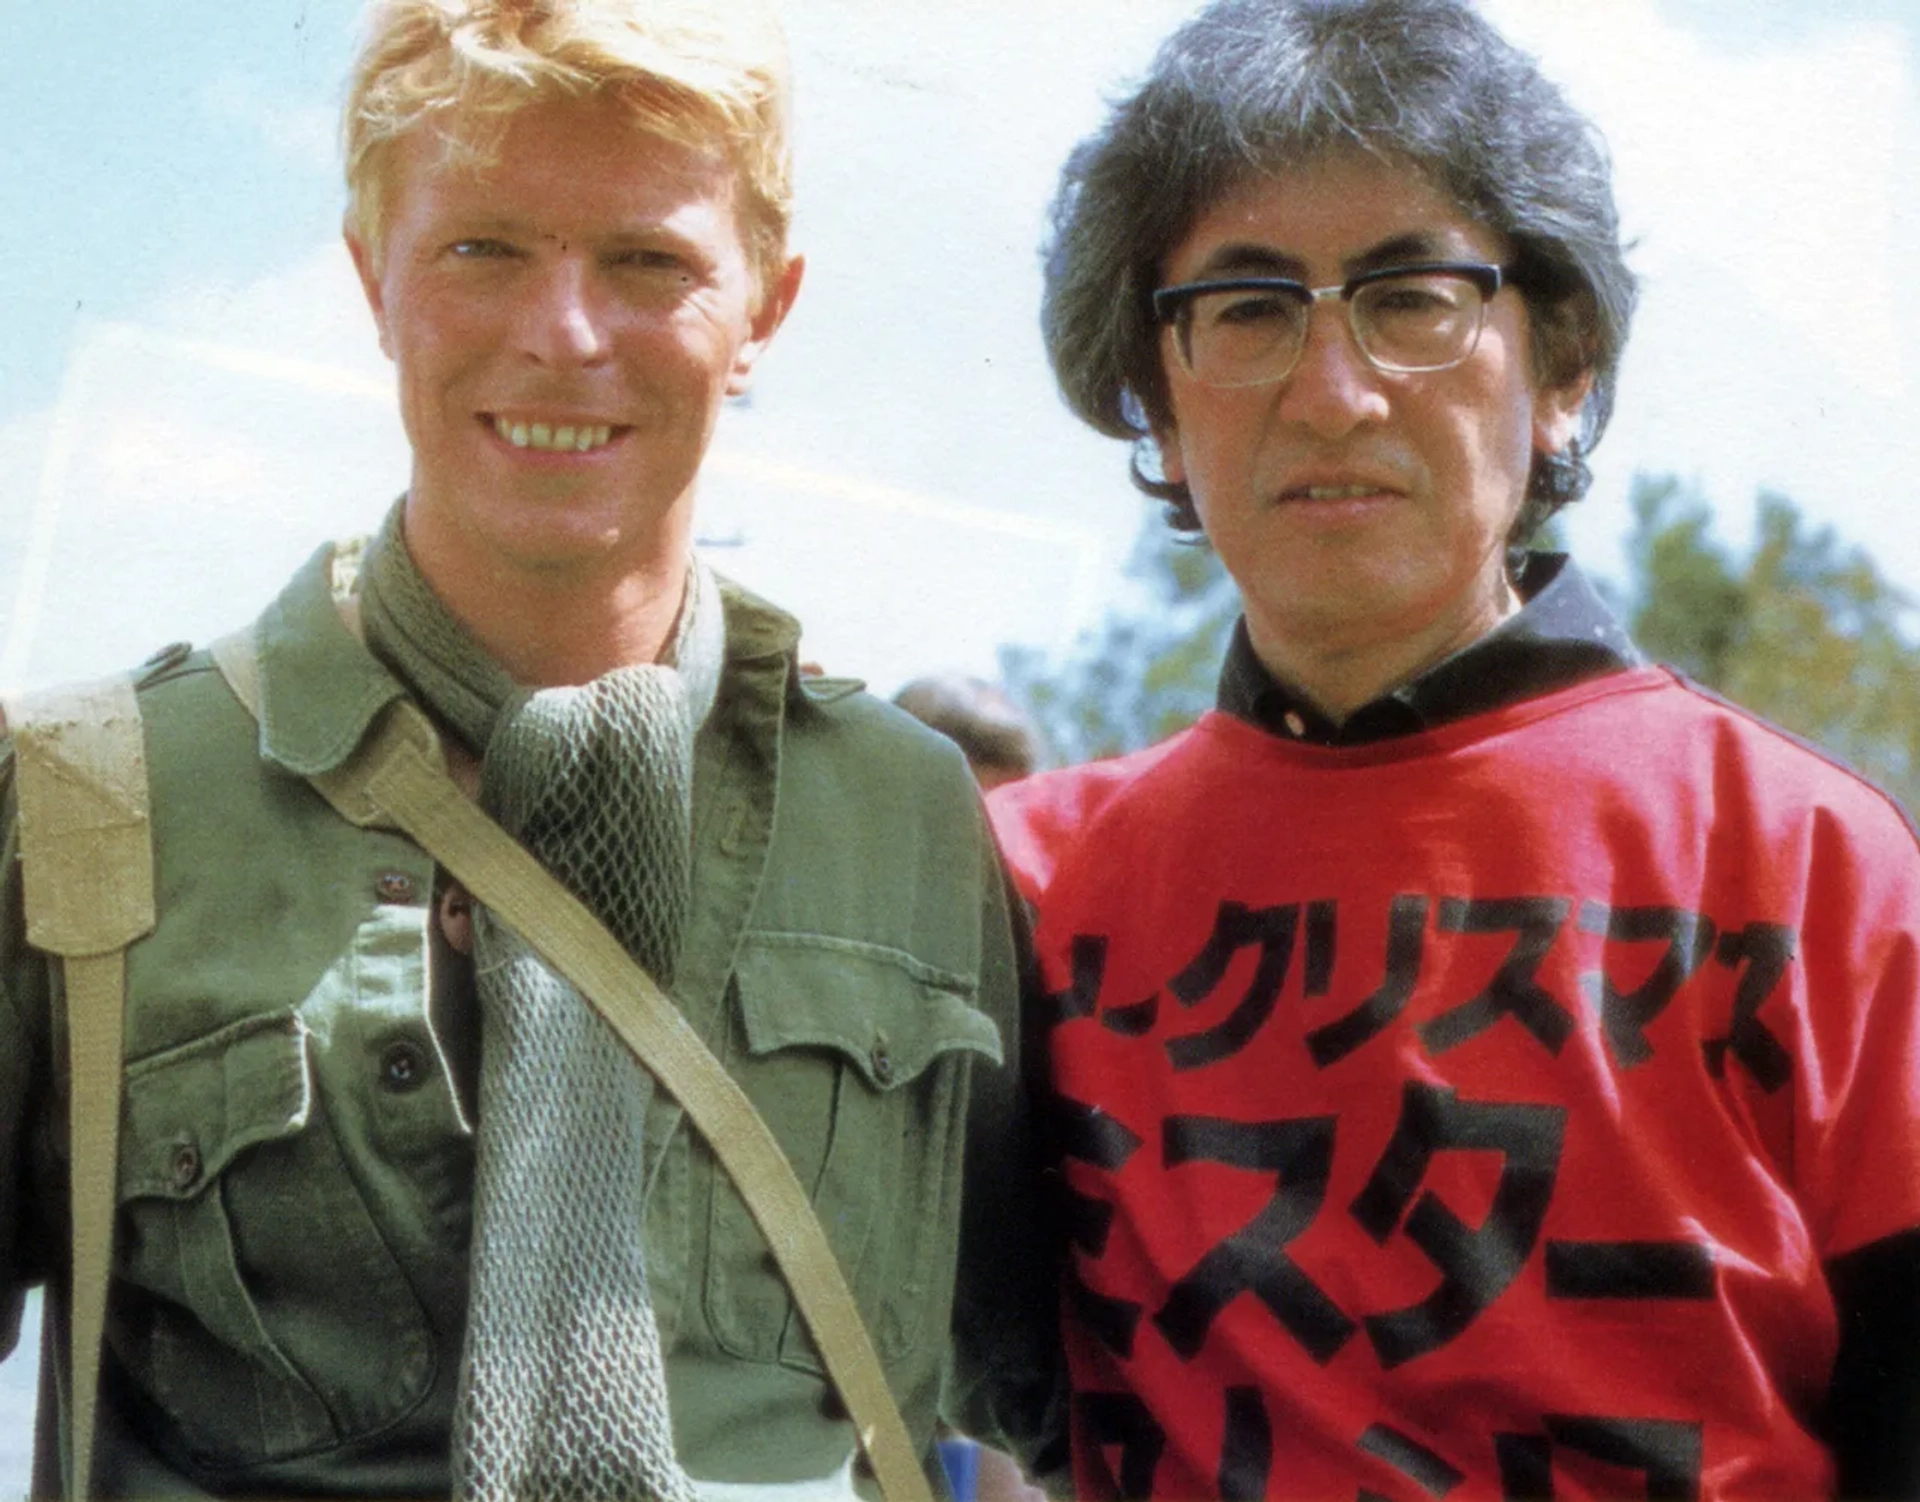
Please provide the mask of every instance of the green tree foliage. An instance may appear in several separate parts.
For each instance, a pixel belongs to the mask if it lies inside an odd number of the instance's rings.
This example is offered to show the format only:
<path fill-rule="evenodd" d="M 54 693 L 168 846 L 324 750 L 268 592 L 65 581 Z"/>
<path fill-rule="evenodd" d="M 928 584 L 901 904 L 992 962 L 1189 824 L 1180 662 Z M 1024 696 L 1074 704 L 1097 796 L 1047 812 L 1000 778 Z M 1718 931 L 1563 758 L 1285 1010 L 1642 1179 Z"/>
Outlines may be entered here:
<path fill-rule="evenodd" d="M 1758 499 L 1757 538 L 1749 557 L 1739 561 L 1711 534 L 1709 505 L 1699 493 L 1668 477 L 1637 479 L 1632 495 L 1635 523 L 1628 547 L 1632 570 L 1630 629 L 1649 655 L 1671 663 L 1717 692 L 1836 754 L 1898 797 L 1911 810 L 1920 808 L 1920 655 L 1909 635 L 1913 602 L 1884 579 L 1863 549 L 1843 543 L 1829 527 L 1811 528 L 1787 498 L 1763 492 Z"/>
<path fill-rule="evenodd" d="M 1634 522 L 1627 549 L 1631 574 L 1624 587 L 1608 588 L 1643 648 L 1701 683 L 1843 758 L 1915 809 L 1920 809 L 1920 650 L 1912 641 L 1913 602 L 1881 576 L 1865 552 L 1806 522 L 1785 497 L 1764 493 L 1758 499 L 1757 541 L 1748 556 L 1738 558 L 1714 533 L 1711 507 L 1698 491 L 1671 477 L 1640 476 L 1631 490 Z M 1212 702 L 1221 656 L 1238 610 L 1238 595 L 1209 548 L 1179 540 L 1153 516 L 1142 529 L 1126 571 L 1123 599 L 1062 658 L 1021 647 L 1002 651 L 1002 672 L 1011 690 L 1026 703 L 1061 763 L 1112 755 L 1153 743 L 1193 722 Z"/>
<path fill-rule="evenodd" d="M 1000 654 L 1001 675 L 1010 692 L 1026 706 L 1059 764 L 1071 764 L 1137 749 L 1164 739 L 1195 721 L 1212 703 L 1219 667 L 1239 606 L 1238 594 L 1210 546 L 1175 535 L 1155 514 L 1144 523 L 1126 569 L 1121 601 L 1059 661 L 1031 647 L 1004 647 Z"/>

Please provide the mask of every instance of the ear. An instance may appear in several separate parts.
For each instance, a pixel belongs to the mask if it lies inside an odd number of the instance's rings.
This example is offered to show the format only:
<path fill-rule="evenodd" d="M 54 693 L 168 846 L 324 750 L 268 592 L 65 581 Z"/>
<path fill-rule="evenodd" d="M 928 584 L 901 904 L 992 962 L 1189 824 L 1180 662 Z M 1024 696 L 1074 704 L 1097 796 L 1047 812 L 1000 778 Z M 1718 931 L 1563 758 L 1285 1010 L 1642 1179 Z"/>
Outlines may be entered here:
<path fill-rule="evenodd" d="M 1161 399 L 1167 413 L 1162 421 L 1145 410 L 1146 405 L 1129 391 L 1126 400 L 1135 405 L 1136 414 L 1145 419 L 1149 433 L 1157 449 L 1161 476 L 1168 484 L 1185 485 L 1187 479 L 1180 437 L 1173 409 L 1172 390 L 1175 378 L 1174 361 L 1171 348 L 1171 330 L 1156 330 L 1157 356 L 1161 379 Z"/>
<path fill-rule="evenodd" d="M 1163 479 L 1169 483 L 1178 485 L 1186 483 L 1184 459 L 1177 429 L 1169 422 L 1164 428 L 1156 424 L 1151 429 L 1151 436 L 1158 450 L 1160 471 Z"/>
<path fill-rule="evenodd" d="M 393 356 L 384 301 L 384 293 L 376 255 L 351 226 L 343 226 L 343 237 L 374 319 L 382 352 L 391 360 Z"/>
<path fill-rule="evenodd" d="M 1542 389 L 1535 394 L 1533 413 L 1533 445 L 1535 452 L 1548 454 L 1561 453 L 1577 432 L 1581 412 L 1592 385 L 1591 371 L 1584 371 L 1571 380 L 1557 387 Z"/>
<path fill-rule="evenodd" d="M 804 276 L 805 261 L 803 256 L 795 255 L 788 260 L 765 294 L 759 307 L 750 320 L 749 334 L 736 353 L 725 387 L 727 396 L 741 396 L 748 388 L 753 368 L 780 328 L 796 300 Z"/>

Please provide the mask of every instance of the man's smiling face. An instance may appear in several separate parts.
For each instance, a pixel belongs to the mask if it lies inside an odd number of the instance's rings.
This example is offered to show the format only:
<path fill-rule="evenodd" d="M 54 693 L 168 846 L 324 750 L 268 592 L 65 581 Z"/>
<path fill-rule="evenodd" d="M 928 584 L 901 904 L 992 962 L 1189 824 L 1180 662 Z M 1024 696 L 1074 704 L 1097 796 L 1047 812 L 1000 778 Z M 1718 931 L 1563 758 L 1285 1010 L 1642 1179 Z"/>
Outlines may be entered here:
<path fill-rule="evenodd" d="M 403 420 L 415 457 L 407 523 L 411 542 L 426 534 L 485 569 L 536 570 L 636 559 L 687 530 L 699 467 L 725 396 L 740 391 L 797 287 L 798 271 L 762 294 L 738 222 L 736 172 L 726 158 L 639 134 L 611 101 L 581 100 L 532 105 L 511 118 L 494 160 L 482 167 L 450 155 L 434 133 L 421 128 L 396 143 L 384 244 L 351 246 L 386 350 L 397 366 Z"/>
<path fill-rule="evenodd" d="M 1188 485 L 1208 537 L 1242 590 L 1253 642 L 1270 664 L 1297 656 L 1375 652 L 1396 644 L 1419 646 L 1418 661 L 1433 662 L 1486 632 L 1508 607 L 1503 550 L 1524 498 L 1534 452 L 1561 448 L 1573 431 L 1584 387 L 1541 392 L 1531 370 L 1526 306 L 1518 292 L 1504 287 L 1489 301 L 1479 343 L 1461 364 L 1439 371 L 1393 374 L 1372 367 L 1354 343 L 1343 303 L 1315 307 L 1300 362 L 1281 382 L 1222 390 L 1197 383 L 1175 355 L 1171 330 L 1161 336 L 1173 421 L 1158 437 L 1167 478 Z M 1160 269 L 1162 286 L 1237 274 L 1283 276 L 1321 287 L 1381 265 L 1422 261 L 1507 262 L 1509 247 L 1416 173 L 1360 154 L 1342 155 L 1244 183 L 1204 213 Z"/>

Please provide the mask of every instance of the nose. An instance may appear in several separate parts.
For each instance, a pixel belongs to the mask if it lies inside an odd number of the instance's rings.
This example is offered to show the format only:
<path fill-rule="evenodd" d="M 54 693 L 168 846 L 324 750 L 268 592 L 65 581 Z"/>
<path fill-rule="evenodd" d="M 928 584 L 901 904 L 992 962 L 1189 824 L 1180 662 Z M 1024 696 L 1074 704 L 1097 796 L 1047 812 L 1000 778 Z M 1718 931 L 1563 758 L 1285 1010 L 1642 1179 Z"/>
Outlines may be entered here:
<path fill-rule="evenodd" d="M 611 345 L 606 310 L 597 296 L 592 265 L 586 257 L 571 254 L 563 247 L 547 258 L 524 288 L 518 323 L 519 342 L 524 353 L 540 364 L 554 366 L 591 365 L 605 358 Z"/>
<path fill-rule="evenodd" d="M 1331 306 L 1315 306 L 1310 312 L 1305 343 L 1296 366 L 1281 385 L 1278 396 L 1279 414 L 1284 420 L 1301 424 L 1321 437 L 1338 438 L 1365 424 L 1384 420 L 1387 415 L 1387 393 L 1380 375 L 1361 352 L 1349 323 L 1347 305 L 1338 301 Z"/>

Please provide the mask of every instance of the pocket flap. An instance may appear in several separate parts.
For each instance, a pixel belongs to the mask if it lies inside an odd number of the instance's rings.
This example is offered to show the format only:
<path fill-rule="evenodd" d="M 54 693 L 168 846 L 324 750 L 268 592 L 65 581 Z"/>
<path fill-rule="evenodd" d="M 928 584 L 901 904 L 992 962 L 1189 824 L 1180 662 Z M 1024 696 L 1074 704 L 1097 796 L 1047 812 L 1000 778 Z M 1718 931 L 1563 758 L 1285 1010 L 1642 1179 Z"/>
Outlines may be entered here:
<path fill-rule="evenodd" d="M 892 1089 L 916 1079 L 941 1053 L 967 1048 L 998 1063 L 1005 1057 L 995 1023 L 971 1005 L 975 979 L 938 970 L 901 951 L 857 941 L 802 934 L 756 934 L 745 939 L 736 970 L 748 1051 L 756 1056 L 792 1047 L 828 1047 L 846 1056 L 874 1089 Z"/>
<path fill-rule="evenodd" d="M 239 1153 L 256 1144 L 293 1135 L 306 1125 L 312 1103 L 305 1027 L 289 1012 L 241 1021 L 128 1065 L 120 1161 L 120 1197 L 192 1198 L 221 1173 Z"/>

